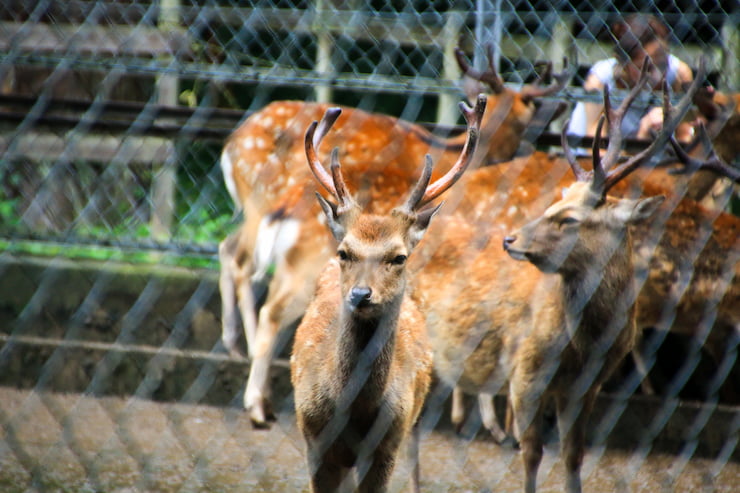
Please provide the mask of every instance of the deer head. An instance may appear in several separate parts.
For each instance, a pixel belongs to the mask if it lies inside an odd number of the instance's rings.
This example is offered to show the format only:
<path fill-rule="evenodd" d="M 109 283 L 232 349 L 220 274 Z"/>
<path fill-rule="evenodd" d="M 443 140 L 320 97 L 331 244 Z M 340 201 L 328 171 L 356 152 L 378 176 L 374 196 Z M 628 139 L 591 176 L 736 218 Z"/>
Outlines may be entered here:
<path fill-rule="evenodd" d="M 489 67 L 484 71 L 478 71 L 471 66 L 462 50 L 458 48 L 454 51 L 458 64 L 464 76 L 463 80 L 464 90 L 469 100 L 481 92 L 488 94 L 488 108 L 481 126 L 481 146 L 486 149 L 485 153 L 491 162 L 510 160 L 518 148 L 525 130 L 535 113 L 535 103 L 537 99 L 554 94 L 563 89 L 572 76 L 572 71 L 567 71 L 567 60 L 564 72 L 552 76 L 554 82 L 548 86 L 541 86 L 541 79 L 533 84 L 526 85 L 518 92 L 506 87 L 503 80 L 494 67 L 493 47 L 488 46 Z M 545 77 L 551 75 L 551 66 L 549 64 Z"/>
<path fill-rule="evenodd" d="M 379 314 L 383 306 L 397 298 L 405 286 L 405 265 L 407 259 L 426 231 L 432 218 L 441 205 L 429 205 L 460 178 L 472 160 L 478 140 L 480 124 L 487 100 L 482 95 L 474 108 L 459 104 L 468 123 L 467 140 L 457 161 L 446 174 L 430 185 L 432 166 L 431 157 L 427 154 L 420 178 L 405 202 L 391 211 L 387 216 L 365 214 L 349 192 L 343 178 L 336 148 L 331 152 L 331 177 L 318 158 L 316 150 L 340 112 L 337 108 L 329 109 L 320 123 L 313 122 L 306 133 L 305 148 L 309 165 L 317 180 L 336 201 L 331 201 L 317 193 L 317 197 L 327 219 L 329 229 L 338 242 L 337 255 L 340 263 L 342 292 L 347 306 L 356 314 L 370 317 Z"/>
<path fill-rule="evenodd" d="M 675 109 L 671 108 L 668 84 L 663 84 L 663 127 L 650 146 L 618 165 L 622 144 L 621 121 L 637 95 L 647 83 L 650 64 L 649 60 L 643 65 L 639 82 L 616 109 L 612 108 L 607 87 L 604 88 L 604 114 L 598 124 L 593 145 L 593 171 L 585 171 L 574 157 L 563 131 L 562 142 L 564 152 L 577 181 L 564 192 L 562 199 L 548 208 L 543 216 L 527 224 L 518 231 L 504 239 L 504 248 L 512 258 L 531 262 L 542 271 L 571 274 L 584 271 L 595 263 L 597 258 L 607 256 L 603 261 L 608 261 L 617 246 L 623 243 L 627 226 L 651 216 L 663 200 L 662 196 L 639 199 L 617 199 L 606 194 L 617 183 L 650 159 L 670 142 L 674 131 L 689 108 L 692 96 L 699 84 L 694 83 Z M 601 133 L 605 120 L 608 124 L 609 141 L 604 158 L 600 157 Z M 699 69 L 698 82 L 703 76 L 704 64 L 703 59 Z"/>
<path fill-rule="evenodd" d="M 492 45 L 487 45 L 488 67 L 486 71 L 478 71 L 471 66 L 462 50 L 458 47 L 455 51 L 456 60 L 465 78 L 465 92 L 470 99 L 482 92 L 486 92 L 486 87 L 493 94 L 499 95 L 506 92 L 504 82 L 494 66 L 495 59 Z M 557 74 L 552 74 L 552 64 L 548 62 L 544 71 L 533 85 L 525 85 L 519 93 L 522 102 L 526 104 L 532 103 L 535 99 L 555 94 L 562 90 L 573 76 L 573 70 L 568 70 L 568 60 L 564 59 L 564 71 Z M 554 81 L 551 85 L 542 88 L 541 81 L 552 77 Z"/>

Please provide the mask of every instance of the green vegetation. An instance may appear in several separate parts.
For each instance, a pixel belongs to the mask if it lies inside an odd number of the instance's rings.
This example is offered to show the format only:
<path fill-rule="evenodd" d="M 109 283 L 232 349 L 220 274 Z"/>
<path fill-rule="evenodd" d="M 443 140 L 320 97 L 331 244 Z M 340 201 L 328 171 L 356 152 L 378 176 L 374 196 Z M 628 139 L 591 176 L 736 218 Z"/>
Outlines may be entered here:
<path fill-rule="evenodd" d="M 159 250 L 95 245 L 58 243 L 49 241 L 33 241 L 25 240 L 13 241 L 0 239 L 0 251 L 14 254 L 44 257 L 61 257 L 80 260 L 111 261 L 141 264 L 151 264 L 195 268 L 218 269 L 218 260 L 216 255 L 181 253 L 177 253 L 167 250 Z"/>

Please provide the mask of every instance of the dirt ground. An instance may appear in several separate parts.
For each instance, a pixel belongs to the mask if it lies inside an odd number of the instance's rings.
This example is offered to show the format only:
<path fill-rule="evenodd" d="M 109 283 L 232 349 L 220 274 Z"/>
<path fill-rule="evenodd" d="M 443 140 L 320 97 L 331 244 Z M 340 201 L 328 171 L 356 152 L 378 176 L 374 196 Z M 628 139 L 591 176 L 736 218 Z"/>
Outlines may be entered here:
<path fill-rule="evenodd" d="M 100 397 L 0 388 L 0 490 L 6 492 L 36 491 L 85 492 L 306 492 L 307 476 L 302 443 L 291 409 L 278 410 L 278 422 L 269 430 L 253 430 L 245 413 L 234 407 L 160 403 L 136 398 Z M 654 453 L 648 447 L 630 451 L 590 447 L 582 473 L 585 492 L 737 492 L 740 487 L 740 464 L 728 460 L 737 445 L 738 419 L 734 435 L 727 438 L 725 450 L 713 459 L 695 458 L 690 446 L 676 454 Z M 481 432 L 474 439 L 464 440 L 448 427 L 440 426 L 425 434 L 421 447 L 422 487 L 427 492 L 520 492 L 522 470 L 517 450 L 499 447 Z M 557 442 L 548 444 L 539 477 L 540 493 L 561 491 L 563 486 L 562 465 L 557 456 Z M 391 491 L 408 491 L 408 465 L 404 459 L 396 468 Z"/>

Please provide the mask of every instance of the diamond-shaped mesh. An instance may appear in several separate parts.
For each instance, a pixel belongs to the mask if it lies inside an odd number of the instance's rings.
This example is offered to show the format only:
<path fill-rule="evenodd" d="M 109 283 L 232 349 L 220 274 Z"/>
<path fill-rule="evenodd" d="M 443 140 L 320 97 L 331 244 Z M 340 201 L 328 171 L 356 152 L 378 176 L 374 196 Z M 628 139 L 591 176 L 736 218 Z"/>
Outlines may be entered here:
<path fill-rule="evenodd" d="M 612 22 L 631 12 L 653 13 L 670 27 L 670 50 L 696 70 L 700 55 L 707 56 L 708 82 L 727 95 L 740 92 L 740 5 L 736 0 L 690 1 L 583 1 L 447 0 L 443 1 L 271 0 L 240 2 L 233 0 L 7 0 L 0 3 L 0 453 L 0 491 L 305 491 L 309 476 L 304 441 L 296 423 L 288 366 L 292 331 L 282 330 L 270 378 L 276 422 L 268 429 L 254 429 L 242 406 L 250 358 L 226 351 L 221 336 L 218 244 L 244 220 L 226 189 L 219 161 L 224 142 L 245 118 L 275 100 L 325 101 L 401 118 L 446 133 L 463 121 L 454 105 L 465 96 L 452 50 L 459 45 L 478 69 L 486 68 L 486 45 L 494 46 L 494 62 L 509 90 L 534 81 L 547 61 L 559 69 L 563 55 L 578 65 L 567 88 L 545 102 L 601 101 L 580 86 L 593 62 L 613 56 Z M 696 216 L 683 229 L 697 232 L 690 249 L 677 255 L 676 269 L 663 265 L 671 289 L 651 298 L 663 301 L 651 326 L 640 327 L 652 389 L 644 386 L 629 357 L 607 384 L 594 407 L 582 473 L 584 491 L 736 491 L 740 482 L 740 372 L 737 361 L 740 326 L 738 291 L 740 252 L 737 191 L 726 187 L 714 195 L 728 206 Z M 434 381 L 422 418 L 421 471 L 422 491 L 513 491 L 521 488 L 524 472 L 518 450 L 493 443 L 473 396 L 464 397 L 465 421 L 454 427 L 449 418 L 450 389 Z M 538 474 L 540 491 L 561 491 L 565 482 L 556 428 L 549 409 L 545 413 L 545 455 Z M 527 129 L 531 148 L 557 152 L 562 116 L 545 132 Z M 708 261 L 715 274 L 694 292 L 700 261 L 721 239 L 724 256 Z M 390 483 L 392 492 L 410 487 L 411 463 L 402 455 Z M 505 180 L 493 192 L 502 196 L 495 213 L 516 216 L 521 210 L 501 206 L 511 193 Z M 482 248 L 490 238 L 481 233 L 465 247 Z M 497 394 L 494 405 L 503 417 L 507 397 Z M 669 329 L 691 326 L 691 334 Z"/>

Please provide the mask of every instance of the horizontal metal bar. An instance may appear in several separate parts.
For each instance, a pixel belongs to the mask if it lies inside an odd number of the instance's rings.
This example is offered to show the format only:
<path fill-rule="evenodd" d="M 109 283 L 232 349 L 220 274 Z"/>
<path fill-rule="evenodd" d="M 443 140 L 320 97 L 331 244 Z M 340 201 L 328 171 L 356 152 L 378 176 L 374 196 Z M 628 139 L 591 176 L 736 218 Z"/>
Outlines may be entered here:
<path fill-rule="evenodd" d="M 109 343 L 75 339 L 65 339 L 46 337 L 0 334 L 0 342 L 7 344 L 18 344 L 34 346 L 47 346 L 69 349 L 78 349 L 111 352 L 132 353 L 137 353 L 154 356 L 165 356 L 194 359 L 227 363 L 236 363 L 246 365 L 251 364 L 248 357 L 210 351 L 183 349 L 172 347 L 135 344 Z M 282 368 L 289 368 L 289 359 L 273 359 L 271 365 Z"/>

